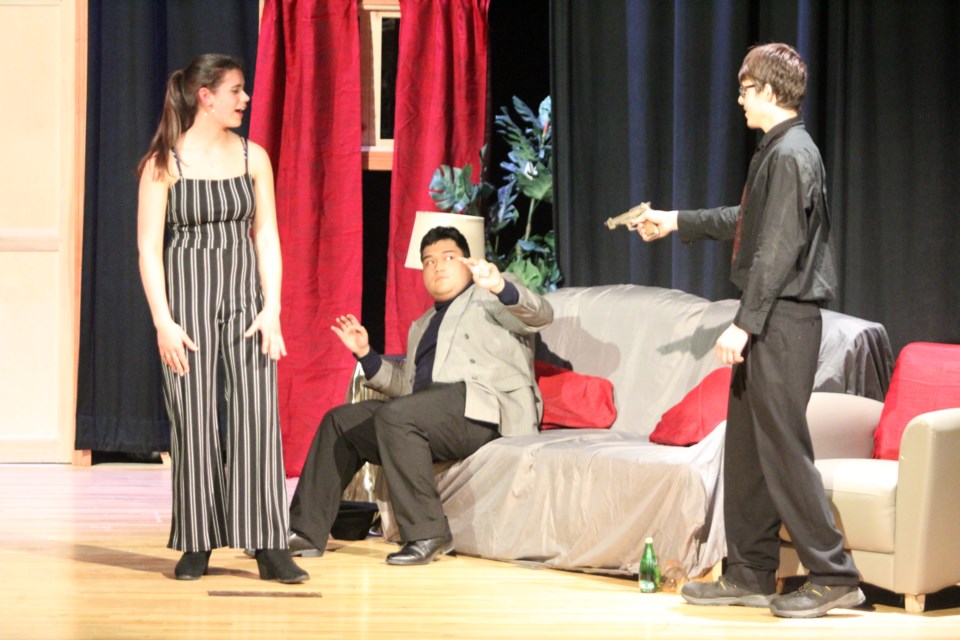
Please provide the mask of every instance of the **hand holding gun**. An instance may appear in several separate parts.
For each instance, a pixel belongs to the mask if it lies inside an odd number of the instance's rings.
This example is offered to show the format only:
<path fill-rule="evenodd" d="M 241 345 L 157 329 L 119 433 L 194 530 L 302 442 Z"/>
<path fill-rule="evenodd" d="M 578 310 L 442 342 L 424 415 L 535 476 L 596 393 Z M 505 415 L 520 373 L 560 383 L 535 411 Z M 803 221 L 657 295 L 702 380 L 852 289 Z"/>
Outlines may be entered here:
<path fill-rule="evenodd" d="M 615 217 L 608 218 L 605 223 L 608 228 L 612 230 L 621 225 L 627 226 L 630 230 L 634 230 L 637 226 L 636 219 L 645 213 L 650 209 L 650 202 L 644 202 Z M 643 221 L 643 235 L 647 238 L 656 238 L 660 232 L 659 227 L 655 224 L 649 221 Z"/>

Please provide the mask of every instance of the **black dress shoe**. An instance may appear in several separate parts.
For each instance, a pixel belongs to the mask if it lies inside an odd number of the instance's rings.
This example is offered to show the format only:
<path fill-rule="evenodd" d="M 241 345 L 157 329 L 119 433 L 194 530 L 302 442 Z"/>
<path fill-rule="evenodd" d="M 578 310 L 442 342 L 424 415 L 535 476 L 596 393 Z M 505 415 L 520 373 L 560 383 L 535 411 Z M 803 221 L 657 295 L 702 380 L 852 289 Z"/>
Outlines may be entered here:
<path fill-rule="evenodd" d="M 208 562 L 212 551 L 187 552 L 184 553 L 175 568 L 175 578 L 179 580 L 197 580 L 203 575 L 207 574 Z"/>
<path fill-rule="evenodd" d="M 292 531 L 288 537 L 288 544 L 290 555 L 296 557 L 322 557 L 324 553 L 324 549 L 317 548 L 313 543 L 308 540 L 302 535 Z M 245 548 L 243 553 L 250 557 L 255 557 L 257 551 L 252 548 Z"/>
<path fill-rule="evenodd" d="M 324 553 L 324 549 L 319 548 L 304 536 L 292 530 L 288 538 L 288 544 L 290 555 L 294 557 L 321 557 Z"/>
<path fill-rule="evenodd" d="M 288 584 L 300 583 L 309 580 L 309 574 L 294 563 L 286 549 L 258 549 L 255 555 L 258 567 L 260 578 L 264 580 L 275 580 L 281 583 Z"/>
<path fill-rule="evenodd" d="M 454 548 L 452 534 L 448 533 L 442 536 L 414 541 L 406 542 L 399 551 L 388 555 L 386 559 L 387 564 L 408 566 L 428 564 L 442 554 L 451 554 Z"/>

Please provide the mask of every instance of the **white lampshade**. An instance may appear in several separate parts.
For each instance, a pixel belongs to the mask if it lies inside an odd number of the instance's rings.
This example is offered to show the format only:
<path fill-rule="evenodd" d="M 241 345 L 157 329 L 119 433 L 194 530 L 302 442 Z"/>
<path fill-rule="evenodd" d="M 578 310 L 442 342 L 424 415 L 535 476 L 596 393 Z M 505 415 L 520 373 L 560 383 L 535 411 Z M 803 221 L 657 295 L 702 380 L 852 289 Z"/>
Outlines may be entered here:
<path fill-rule="evenodd" d="M 472 258 L 485 258 L 484 218 L 479 216 L 440 212 L 417 211 L 406 258 L 405 267 L 415 269 L 422 269 L 420 250 L 420 245 L 423 238 L 430 229 L 443 226 L 454 227 L 465 236 Z"/>

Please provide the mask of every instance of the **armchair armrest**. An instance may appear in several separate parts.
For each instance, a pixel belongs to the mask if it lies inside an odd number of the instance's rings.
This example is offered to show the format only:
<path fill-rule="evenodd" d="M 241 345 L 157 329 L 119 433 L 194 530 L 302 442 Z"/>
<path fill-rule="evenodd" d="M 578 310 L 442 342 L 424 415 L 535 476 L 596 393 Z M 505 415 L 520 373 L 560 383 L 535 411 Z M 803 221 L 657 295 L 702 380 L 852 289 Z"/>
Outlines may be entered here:
<path fill-rule="evenodd" d="M 347 404 L 357 403 L 365 400 L 380 399 L 386 399 L 387 395 L 368 387 L 364 383 L 365 379 L 361 365 L 357 362 L 349 382 L 345 402 Z"/>
<path fill-rule="evenodd" d="M 816 459 L 849 458 L 871 458 L 874 440 L 874 433 L 882 412 L 883 404 L 877 400 L 848 394 L 827 392 L 814 392 L 811 397 L 806 414 Z"/>
<path fill-rule="evenodd" d="M 366 400 L 376 399 L 381 400 L 388 399 L 388 396 L 380 392 L 365 385 L 365 378 L 362 367 L 359 362 L 357 363 L 351 376 L 347 390 L 345 402 L 349 404 L 360 402 Z M 400 365 L 405 361 L 405 356 L 401 355 L 384 355 L 383 358 Z"/>
<path fill-rule="evenodd" d="M 376 502 L 376 485 L 379 472 L 372 464 L 366 463 L 357 472 L 342 494 L 341 499 L 351 501 Z M 364 385 L 364 377 L 361 365 L 357 363 L 351 376 L 348 386 L 345 401 L 346 405 L 374 399 L 386 399 L 385 395 Z"/>
<path fill-rule="evenodd" d="M 926 413 L 916 417 L 906 427 L 901 442 L 897 496 L 895 573 L 899 591 L 906 593 L 929 593 L 956 583 L 960 578 L 960 552 L 956 549 L 960 535 L 960 466 L 960 407 Z"/>

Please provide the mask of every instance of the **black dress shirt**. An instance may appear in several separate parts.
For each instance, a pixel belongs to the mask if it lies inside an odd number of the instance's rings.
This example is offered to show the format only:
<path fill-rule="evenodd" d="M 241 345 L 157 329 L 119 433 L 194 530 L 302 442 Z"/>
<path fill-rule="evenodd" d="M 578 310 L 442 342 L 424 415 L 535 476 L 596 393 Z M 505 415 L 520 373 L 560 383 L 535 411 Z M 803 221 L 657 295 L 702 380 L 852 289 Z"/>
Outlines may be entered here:
<path fill-rule="evenodd" d="M 751 161 L 740 207 L 679 211 L 678 230 L 683 243 L 703 238 L 734 239 L 739 224 L 741 228 L 732 261 L 731 280 L 742 292 L 739 309 L 733 323 L 751 334 L 761 334 L 774 301 L 779 298 L 823 304 L 835 297 L 837 280 L 830 244 L 830 219 L 827 205 L 825 171 L 819 151 L 798 116 L 776 125 L 763 136 Z"/>

